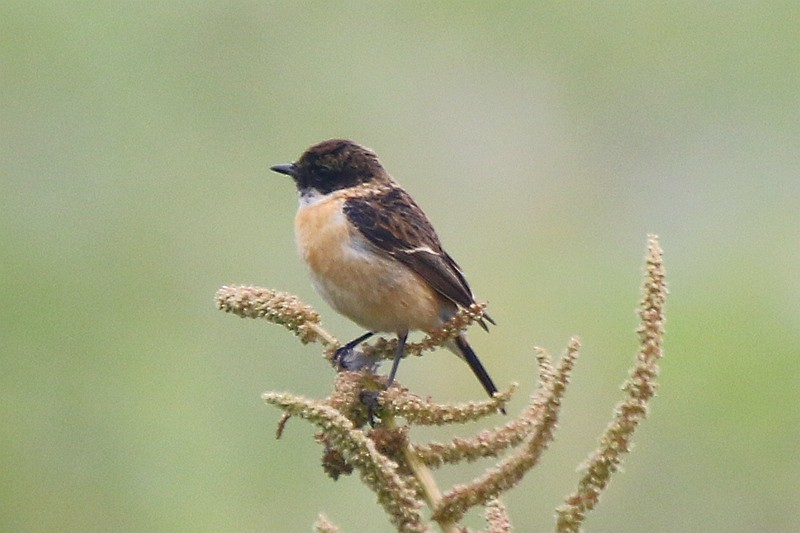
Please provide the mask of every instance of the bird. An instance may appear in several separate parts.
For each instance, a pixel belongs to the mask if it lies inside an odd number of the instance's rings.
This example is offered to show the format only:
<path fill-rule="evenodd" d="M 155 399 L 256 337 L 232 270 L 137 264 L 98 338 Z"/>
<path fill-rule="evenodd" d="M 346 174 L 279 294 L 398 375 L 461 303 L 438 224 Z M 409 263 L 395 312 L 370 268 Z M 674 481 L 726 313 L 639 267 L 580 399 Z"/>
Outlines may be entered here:
<path fill-rule="evenodd" d="M 311 146 L 293 163 L 273 165 L 270 170 L 292 178 L 299 192 L 299 204 L 294 223 L 295 237 L 298 254 L 306 266 L 315 289 L 332 308 L 368 331 L 339 349 L 351 350 L 378 332 L 396 334 L 398 341 L 386 388 L 394 382 L 410 330 L 433 331 L 455 315 L 458 310 L 475 304 L 473 293 L 460 267 L 443 248 L 431 222 L 414 200 L 385 169 L 373 151 L 348 139 L 330 139 Z M 497 388 L 464 334 L 460 333 L 445 346 L 465 361 L 489 396 L 497 393 Z M 487 322 L 496 323 L 485 313 L 479 323 L 488 331 Z"/>

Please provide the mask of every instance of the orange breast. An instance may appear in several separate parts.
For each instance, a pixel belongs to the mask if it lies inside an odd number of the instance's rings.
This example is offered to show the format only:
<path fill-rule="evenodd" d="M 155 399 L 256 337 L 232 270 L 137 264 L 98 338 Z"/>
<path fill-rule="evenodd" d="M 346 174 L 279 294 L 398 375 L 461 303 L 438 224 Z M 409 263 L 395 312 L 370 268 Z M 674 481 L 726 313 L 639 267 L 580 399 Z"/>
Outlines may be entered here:
<path fill-rule="evenodd" d="M 299 254 L 306 264 L 316 289 L 332 307 L 366 329 L 374 331 L 400 332 L 417 329 L 430 330 L 441 324 L 440 314 L 444 304 L 439 295 L 419 276 L 404 265 L 373 247 L 356 229 L 349 225 L 342 211 L 345 198 L 342 194 L 334 193 L 316 203 L 300 206 L 295 221 L 296 242 Z"/>

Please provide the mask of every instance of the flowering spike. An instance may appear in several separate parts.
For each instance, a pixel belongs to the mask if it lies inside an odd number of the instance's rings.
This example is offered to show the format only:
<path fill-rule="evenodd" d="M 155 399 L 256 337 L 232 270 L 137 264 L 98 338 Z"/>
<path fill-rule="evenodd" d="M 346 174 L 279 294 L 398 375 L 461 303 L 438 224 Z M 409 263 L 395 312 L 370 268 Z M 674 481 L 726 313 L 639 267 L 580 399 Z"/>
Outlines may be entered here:
<path fill-rule="evenodd" d="M 316 522 L 314 524 L 314 533 L 339 533 L 339 528 L 332 523 L 323 513 L 318 514 Z"/>
<path fill-rule="evenodd" d="M 423 503 L 417 498 L 415 491 L 410 488 L 397 473 L 397 464 L 380 454 L 376 449 L 374 443 L 365 436 L 363 432 L 353 427 L 352 422 L 334 408 L 321 402 L 285 393 L 269 393 L 261 396 L 268 403 L 276 406 L 293 415 L 308 420 L 318 426 L 325 434 L 327 442 L 336 447 L 347 462 L 359 470 L 362 481 L 377 494 L 379 503 L 384 507 L 392 522 L 401 531 L 413 532 L 426 530 L 419 511 Z"/>
<path fill-rule="evenodd" d="M 513 530 L 507 510 L 505 506 L 500 500 L 495 498 L 489 501 L 486 507 L 485 516 L 488 526 L 487 533 L 511 533 Z"/>
<path fill-rule="evenodd" d="M 433 403 L 411 393 L 403 387 L 394 386 L 382 393 L 380 398 L 381 404 L 386 411 L 396 416 L 403 417 L 409 424 L 428 425 L 442 425 L 474 421 L 494 414 L 509 401 L 518 384 L 513 383 L 509 390 L 497 393 L 491 399 L 485 400 L 468 402 L 463 404 L 445 405 Z"/>
<path fill-rule="evenodd" d="M 477 505 L 483 505 L 503 492 L 515 486 L 530 469 L 537 464 L 540 457 L 551 441 L 558 418 L 562 397 L 569 379 L 570 373 L 578 354 L 579 344 L 578 338 L 572 338 L 553 379 L 535 395 L 530 409 L 533 414 L 532 431 L 522 448 L 478 478 L 465 485 L 457 485 L 445 494 L 439 507 L 434 509 L 433 518 L 437 520 L 446 520 L 459 521 L 468 510 Z"/>
<path fill-rule="evenodd" d="M 622 456 L 630 451 L 632 435 L 639 424 L 646 417 L 648 402 L 655 394 L 658 371 L 657 361 L 662 357 L 662 349 L 664 329 L 664 306 L 667 293 L 661 248 L 655 235 L 649 235 L 646 259 L 646 272 L 639 309 L 640 325 L 638 329 L 640 348 L 635 364 L 622 388 L 628 397 L 616 406 L 614 418 L 600 439 L 599 446 L 587 459 L 583 467 L 584 472 L 574 493 L 566 497 L 565 503 L 556 509 L 558 532 L 578 532 L 585 517 L 597 504 L 601 493 L 609 483 L 612 475 L 621 468 Z"/>
<path fill-rule="evenodd" d="M 282 325 L 297 335 L 302 343 L 319 342 L 325 345 L 338 345 L 337 340 L 320 327 L 320 318 L 317 312 L 310 306 L 302 302 L 294 295 L 279 291 L 249 286 L 233 285 L 221 287 L 217 292 L 216 299 L 219 309 L 233 313 L 243 318 L 264 318 L 271 322 Z"/>
<path fill-rule="evenodd" d="M 537 463 L 553 437 L 561 404 L 581 344 L 576 337 L 571 339 L 557 366 L 544 349 L 535 348 L 539 371 L 539 384 L 528 405 L 515 420 L 469 437 L 422 444 L 411 442 L 413 426 L 459 424 L 483 419 L 507 404 L 517 385 L 489 400 L 458 405 L 437 405 L 409 392 L 398 383 L 385 391 L 386 378 L 373 373 L 379 359 L 394 357 L 397 341 L 381 338 L 354 348 L 341 366 L 342 357 L 334 357 L 340 342 L 320 326 L 320 315 L 293 295 L 278 291 L 247 286 L 223 286 L 216 294 L 218 308 L 245 318 L 264 318 L 293 332 L 303 343 L 316 342 L 324 346 L 327 359 L 338 368 L 334 391 L 326 399 L 314 400 L 286 393 L 267 392 L 263 400 L 284 410 L 275 435 L 279 438 L 290 416 L 307 420 L 319 428 L 314 438 L 323 446 L 323 470 L 334 479 L 357 470 L 363 483 L 375 492 L 378 501 L 398 531 L 413 532 L 430 531 L 430 525 L 423 522 L 420 510 L 424 504 L 432 511 L 431 519 L 445 532 L 467 531 L 457 523 L 471 507 L 483 505 L 489 533 L 509 533 L 512 528 L 504 505 L 496 498 L 517 484 Z M 578 488 L 557 511 L 557 531 L 578 531 L 586 513 L 594 507 L 613 473 L 620 469 L 622 454 L 629 452 L 632 433 L 647 413 L 647 404 L 656 392 L 657 362 L 661 358 L 666 290 L 661 250 L 656 237 L 649 235 L 646 274 L 639 310 L 640 348 L 636 362 L 622 388 L 627 397 L 616 408 L 614 418 L 599 442 L 598 449 L 588 457 Z M 406 344 L 406 353 L 417 355 L 447 343 L 472 323 L 486 324 L 483 303 L 459 310 L 453 318 L 418 342 Z M 507 453 L 495 466 L 467 484 L 457 485 L 442 494 L 431 468 Z M 336 533 L 339 529 L 320 513 L 313 527 L 319 533 Z"/>

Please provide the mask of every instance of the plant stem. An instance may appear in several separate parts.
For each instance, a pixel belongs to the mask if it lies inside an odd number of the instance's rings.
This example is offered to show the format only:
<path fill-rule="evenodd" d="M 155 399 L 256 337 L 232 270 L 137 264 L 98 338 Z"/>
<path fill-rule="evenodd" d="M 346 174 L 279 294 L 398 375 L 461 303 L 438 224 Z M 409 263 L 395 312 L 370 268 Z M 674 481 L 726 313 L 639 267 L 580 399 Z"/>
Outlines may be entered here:
<path fill-rule="evenodd" d="M 442 494 L 431 471 L 419 458 L 414 451 L 410 443 L 406 443 L 403 449 L 403 454 L 408 466 L 421 487 L 423 497 L 426 503 L 432 511 L 436 510 L 440 504 L 442 499 Z M 443 533 L 458 533 L 459 529 L 453 520 L 437 521 Z M 384 416 L 383 422 L 387 429 L 394 430 L 398 429 L 396 421 L 393 415 Z"/>

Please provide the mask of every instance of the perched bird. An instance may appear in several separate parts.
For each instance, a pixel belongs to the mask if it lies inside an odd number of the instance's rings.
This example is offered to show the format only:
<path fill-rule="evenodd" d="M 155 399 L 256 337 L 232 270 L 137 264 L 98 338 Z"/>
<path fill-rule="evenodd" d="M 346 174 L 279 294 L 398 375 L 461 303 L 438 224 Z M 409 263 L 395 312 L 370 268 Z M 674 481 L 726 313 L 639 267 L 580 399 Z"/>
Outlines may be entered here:
<path fill-rule="evenodd" d="M 397 350 L 386 386 L 393 382 L 410 330 L 432 331 L 452 317 L 459 307 L 468 307 L 476 302 L 470 288 L 457 263 L 443 250 L 438 237 L 427 217 L 410 196 L 386 171 L 372 151 L 349 140 L 333 139 L 311 146 L 295 163 L 275 165 L 270 170 L 292 177 L 299 191 L 299 206 L 295 220 L 295 236 L 299 255 L 307 266 L 316 289 L 333 308 L 369 331 L 346 345 L 341 350 L 350 350 L 377 332 L 395 333 L 398 338 Z M 448 348 L 466 361 L 488 394 L 493 395 L 498 389 L 462 333 L 447 344 Z M 485 320 L 495 324 L 487 314 Z"/>

